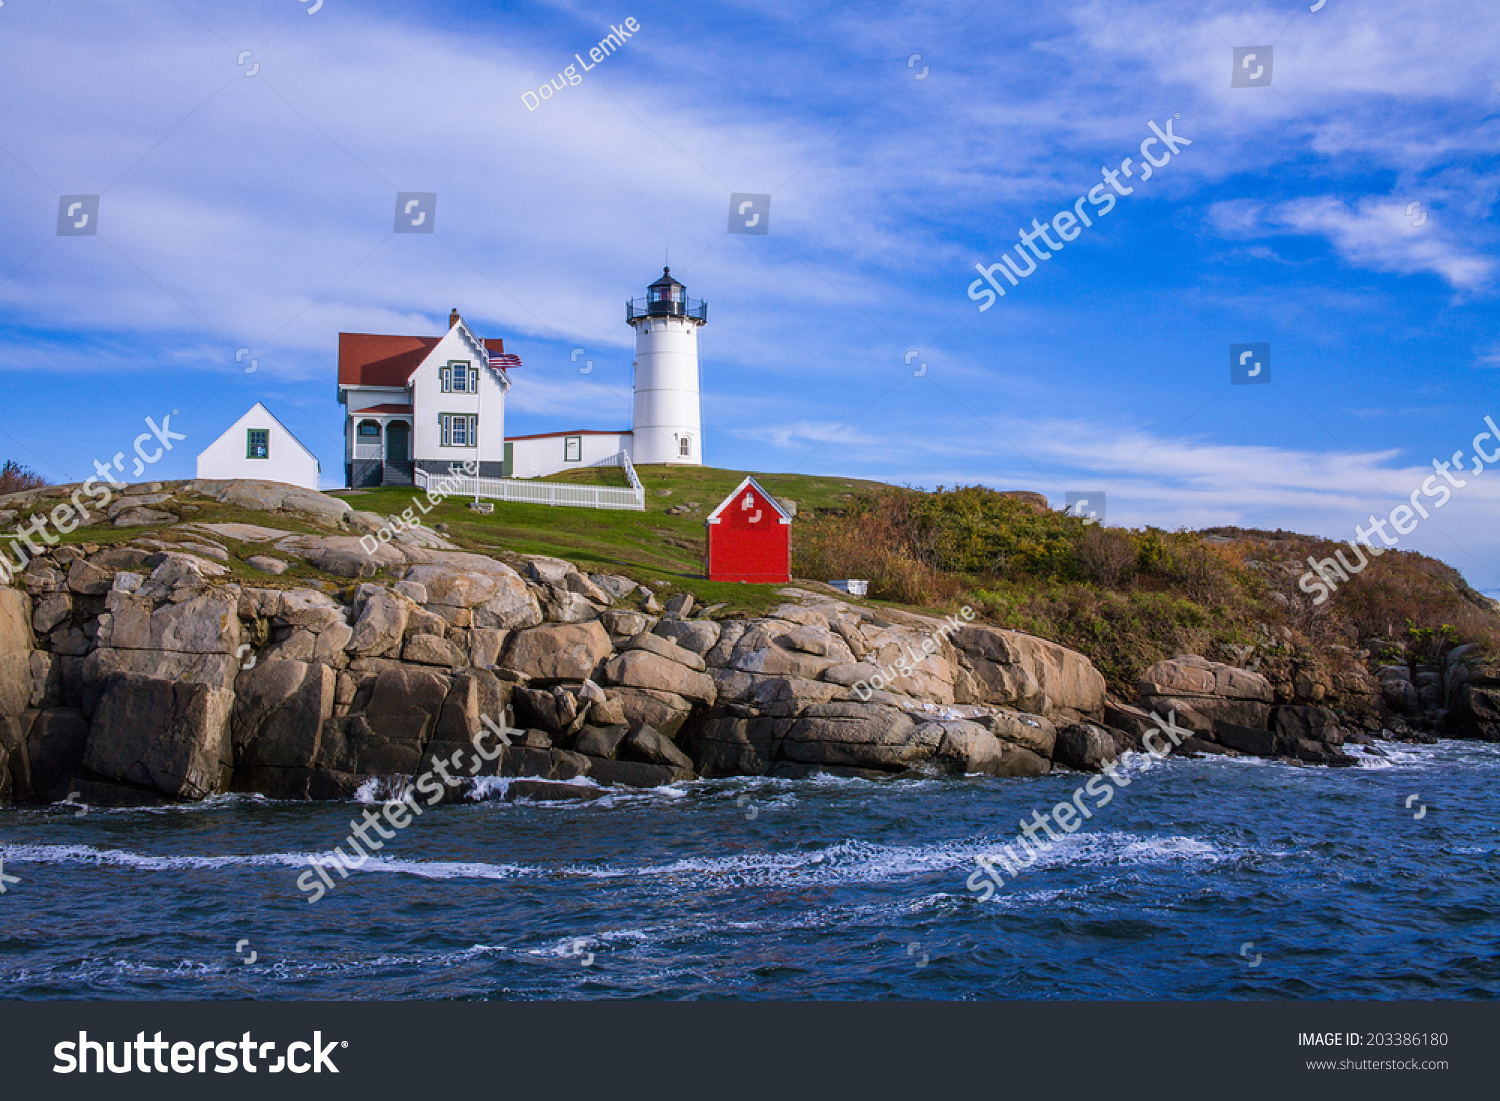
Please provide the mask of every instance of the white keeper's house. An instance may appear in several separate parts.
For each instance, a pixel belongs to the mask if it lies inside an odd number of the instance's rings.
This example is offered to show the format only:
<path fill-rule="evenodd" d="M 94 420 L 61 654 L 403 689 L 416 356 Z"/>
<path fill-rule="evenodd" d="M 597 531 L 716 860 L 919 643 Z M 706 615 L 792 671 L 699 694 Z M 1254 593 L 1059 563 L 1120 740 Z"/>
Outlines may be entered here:
<path fill-rule="evenodd" d="M 625 430 L 577 429 L 539 434 L 506 435 L 506 399 L 522 361 L 497 338 L 479 338 L 454 309 L 447 333 L 440 337 L 340 333 L 337 394 L 346 411 L 346 477 L 350 488 L 412 483 L 415 468 L 438 476 L 455 464 L 478 460 L 481 477 L 529 478 L 607 461 L 623 453 L 636 464 L 703 464 L 697 330 L 706 323 L 707 302 L 689 299 L 685 287 L 666 270 L 647 290 L 647 297 L 626 301 L 626 319 L 635 331 L 632 426 Z"/>

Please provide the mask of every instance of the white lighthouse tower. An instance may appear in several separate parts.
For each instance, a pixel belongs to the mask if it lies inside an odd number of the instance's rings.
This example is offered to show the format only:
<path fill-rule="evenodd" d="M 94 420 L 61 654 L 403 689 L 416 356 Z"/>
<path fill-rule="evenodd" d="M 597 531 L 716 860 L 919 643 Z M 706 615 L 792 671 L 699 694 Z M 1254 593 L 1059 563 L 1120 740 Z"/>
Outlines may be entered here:
<path fill-rule="evenodd" d="M 627 321 L 635 330 L 633 434 L 631 448 L 634 464 L 668 463 L 702 465 L 702 451 L 698 343 L 698 328 L 706 323 L 707 303 L 687 298 L 685 287 L 664 268 L 663 275 L 648 287 L 647 298 L 627 301 Z"/>

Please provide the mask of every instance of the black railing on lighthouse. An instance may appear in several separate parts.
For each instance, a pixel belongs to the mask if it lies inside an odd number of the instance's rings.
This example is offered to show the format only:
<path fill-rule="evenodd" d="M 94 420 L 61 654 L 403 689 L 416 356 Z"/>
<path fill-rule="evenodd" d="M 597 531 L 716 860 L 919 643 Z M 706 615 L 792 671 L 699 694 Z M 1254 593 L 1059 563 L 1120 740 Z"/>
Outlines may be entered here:
<path fill-rule="evenodd" d="M 682 317 L 706 323 L 707 307 L 707 300 L 688 298 L 681 302 L 668 299 L 656 300 L 645 298 L 627 300 L 626 322 L 645 317 Z"/>

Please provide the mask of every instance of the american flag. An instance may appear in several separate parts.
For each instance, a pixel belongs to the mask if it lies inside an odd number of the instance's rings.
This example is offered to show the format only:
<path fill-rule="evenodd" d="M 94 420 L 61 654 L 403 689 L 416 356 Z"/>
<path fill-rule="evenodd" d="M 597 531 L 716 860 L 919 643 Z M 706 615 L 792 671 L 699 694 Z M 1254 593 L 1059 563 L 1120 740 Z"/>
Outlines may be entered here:
<path fill-rule="evenodd" d="M 487 357 L 490 368 L 518 368 L 522 366 L 522 362 L 520 356 L 514 353 L 489 352 Z"/>

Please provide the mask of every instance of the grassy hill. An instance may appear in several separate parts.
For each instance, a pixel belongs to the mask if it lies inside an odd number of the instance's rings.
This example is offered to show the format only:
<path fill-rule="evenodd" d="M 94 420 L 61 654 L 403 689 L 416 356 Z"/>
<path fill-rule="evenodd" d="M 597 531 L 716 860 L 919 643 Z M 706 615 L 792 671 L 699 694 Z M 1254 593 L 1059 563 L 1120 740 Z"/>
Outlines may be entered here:
<path fill-rule="evenodd" d="M 1199 532 L 1100 528 L 1049 509 L 1039 495 L 967 487 L 930 493 L 858 480 L 821 476 L 755 474 L 767 491 L 798 506 L 793 529 L 793 577 L 822 580 L 838 577 L 869 578 L 872 602 L 943 612 L 968 602 L 990 622 L 1050 638 L 1088 654 L 1117 689 L 1128 692 L 1145 666 L 1176 653 L 1195 652 L 1230 661 L 1247 649 L 1304 666 L 1348 667 L 1348 654 L 1371 636 L 1432 651 L 1470 640 L 1500 647 L 1500 612 L 1448 566 L 1414 552 L 1389 552 L 1319 607 L 1297 586 L 1309 554 L 1327 558 L 1335 544 L 1294 533 L 1228 529 Z M 674 467 L 640 467 L 647 505 L 645 513 L 496 503 L 493 515 L 476 515 L 458 498 L 435 509 L 425 522 L 448 524 L 449 534 L 468 546 L 562 556 L 592 568 L 692 592 L 703 603 L 726 603 L 728 612 L 759 612 L 780 601 L 773 587 L 704 581 L 705 515 L 744 478 L 744 471 Z M 390 514 L 407 506 L 411 490 L 383 489 L 347 495 L 354 507 Z M 553 480 L 624 484 L 621 470 L 596 468 L 555 475 Z"/>
<path fill-rule="evenodd" d="M 665 581 L 674 590 L 691 591 L 701 603 L 726 603 L 729 611 L 757 613 L 781 602 L 773 587 L 705 581 L 706 517 L 743 479 L 746 473 L 705 467 L 644 466 L 636 468 L 646 492 L 646 512 L 568 508 L 496 502 L 492 515 L 477 514 L 466 507 L 469 498 L 453 497 L 422 518 L 427 525 L 446 523 L 449 535 L 469 547 L 565 557 L 593 571 L 619 573 L 647 583 Z M 757 481 L 779 500 L 795 502 L 800 516 L 837 517 L 883 487 L 878 483 L 820 476 L 755 474 Z M 387 514 L 398 513 L 411 503 L 412 489 L 385 488 L 340 493 L 354 508 Z M 546 480 L 621 486 L 627 484 L 620 468 L 588 468 L 557 474 Z"/>

